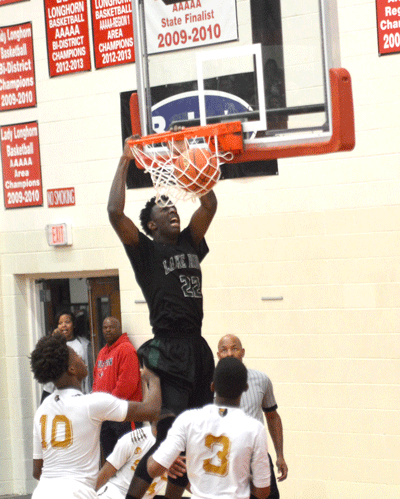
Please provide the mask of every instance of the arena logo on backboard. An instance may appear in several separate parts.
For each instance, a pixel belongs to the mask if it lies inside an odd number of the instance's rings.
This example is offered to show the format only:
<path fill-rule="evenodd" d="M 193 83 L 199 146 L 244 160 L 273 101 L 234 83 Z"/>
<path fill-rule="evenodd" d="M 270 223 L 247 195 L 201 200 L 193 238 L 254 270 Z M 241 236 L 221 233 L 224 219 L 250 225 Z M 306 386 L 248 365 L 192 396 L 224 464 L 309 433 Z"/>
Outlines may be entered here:
<path fill-rule="evenodd" d="M 199 96 L 197 91 L 192 91 L 179 94 L 163 100 L 152 107 L 152 121 L 154 133 L 161 133 L 167 131 L 173 121 L 200 119 Z M 230 93 L 219 91 L 205 91 L 205 104 L 207 117 L 233 114 L 250 111 L 252 107 L 242 99 Z"/>

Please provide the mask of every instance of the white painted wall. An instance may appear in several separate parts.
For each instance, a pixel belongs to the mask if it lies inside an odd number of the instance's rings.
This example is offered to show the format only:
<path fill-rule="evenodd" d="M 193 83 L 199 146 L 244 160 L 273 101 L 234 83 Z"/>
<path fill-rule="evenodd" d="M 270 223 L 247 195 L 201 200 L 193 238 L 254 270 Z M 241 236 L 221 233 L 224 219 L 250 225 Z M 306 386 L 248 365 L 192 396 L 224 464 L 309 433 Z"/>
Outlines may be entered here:
<path fill-rule="evenodd" d="M 378 58 L 374 0 L 338 0 L 342 65 L 352 74 L 356 123 L 356 148 L 351 152 L 311 158 L 297 158 L 279 161 L 279 177 L 221 181 L 215 189 L 220 206 L 207 238 L 211 251 L 203 266 L 205 316 L 203 332 L 214 352 L 219 338 L 228 331 L 240 335 L 246 350 L 246 365 L 265 371 L 271 377 L 284 427 L 286 461 L 289 467 L 289 479 L 280 485 L 282 499 L 351 499 L 370 496 L 398 499 L 400 495 L 399 463 L 400 355 L 399 321 L 400 289 L 400 173 L 399 168 L 400 54 Z M 33 26 L 38 108 L 1 113 L 2 125 L 38 120 L 44 193 L 50 188 L 75 186 L 77 203 L 74 207 L 57 209 L 39 208 L 1 210 L 0 271 L 0 348 L 0 495 L 30 492 L 36 483 L 31 477 L 31 425 L 37 397 L 27 358 L 38 335 L 37 305 L 31 282 L 39 276 L 85 276 L 100 272 L 120 275 L 123 326 L 137 347 L 150 336 L 146 305 L 133 303 L 141 295 L 121 244 L 109 225 L 105 206 L 121 148 L 119 93 L 136 87 L 134 64 L 51 79 L 48 75 L 43 3 L 38 0 L 0 7 L 2 26 L 32 21 Z M 71 248 L 49 248 L 45 236 L 45 225 L 62 221 L 72 223 L 74 243 Z M 126 211 L 136 223 L 141 206 L 153 194 L 151 189 L 128 191 Z M 186 223 L 195 206 L 190 203 L 178 207 Z M 284 297 L 279 301 L 262 301 L 262 297 Z"/>

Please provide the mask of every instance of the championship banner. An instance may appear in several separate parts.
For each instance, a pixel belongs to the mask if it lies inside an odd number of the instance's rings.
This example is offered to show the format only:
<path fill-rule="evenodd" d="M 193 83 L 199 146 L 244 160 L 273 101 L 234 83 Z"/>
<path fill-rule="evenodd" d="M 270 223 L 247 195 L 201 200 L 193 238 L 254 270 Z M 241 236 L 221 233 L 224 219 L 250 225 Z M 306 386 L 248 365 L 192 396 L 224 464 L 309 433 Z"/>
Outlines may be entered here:
<path fill-rule="evenodd" d="M 40 160 L 38 126 L 37 122 L 32 122 L 28 123 L 0 127 L 2 164 L 3 168 L 3 185 L 5 208 L 17 208 L 33 206 L 42 206 L 43 202 L 41 170 Z"/>
<path fill-rule="evenodd" d="M 400 5 L 394 6 L 393 4 L 393 0 L 376 0 L 377 21 L 378 43 L 378 50 L 380 55 L 383 55 L 392 53 L 396 53 L 400 51 Z"/>
<path fill-rule="evenodd" d="M 145 7 L 147 46 L 149 54 L 159 53 L 197 47 L 230 41 L 238 40 L 238 28 L 236 6 L 236 0 L 192 0 L 166 5 L 161 1 L 146 2 Z"/>
<path fill-rule="evenodd" d="M 49 71 L 51 77 L 83 71 L 87 71 L 91 69 L 89 41 L 89 35 L 87 5 L 86 0 L 44 0 L 45 9 Z"/>
<path fill-rule="evenodd" d="M 34 107 L 36 106 L 36 90 L 33 51 L 33 46 L 32 27 L 31 23 L 23 24 L 5 27 L 0 27 L 0 111 Z"/>
<path fill-rule="evenodd" d="M 132 13 L 132 0 L 91 0 L 92 21 L 95 59 L 95 67 L 98 69 L 105 67 L 135 62 L 133 34 Z"/>

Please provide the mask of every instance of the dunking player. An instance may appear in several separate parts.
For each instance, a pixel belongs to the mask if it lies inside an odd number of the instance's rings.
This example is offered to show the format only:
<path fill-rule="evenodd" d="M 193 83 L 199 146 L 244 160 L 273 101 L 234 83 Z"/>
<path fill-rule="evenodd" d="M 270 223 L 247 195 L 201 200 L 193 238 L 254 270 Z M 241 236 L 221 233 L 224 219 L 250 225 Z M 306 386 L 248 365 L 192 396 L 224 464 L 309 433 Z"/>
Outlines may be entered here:
<path fill-rule="evenodd" d="M 185 411 L 174 422 L 166 439 L 155 453 L 149 458 L 148 465 L 149 474 L 154 477 L 164 473 L 181 451 L 186 449 L 187 465 L 193 499 L 205 498 L 214 499 L 223 498 L 248 499 L 251 491 L 252 498 L 265 499 L 269 493 L 270 474 L 267 444 L 267 437 L 264 425 L 246 414 L 239 408 L 241 395 L 247 388 L 247 369 L 238 359 L 229 357 L 221 360 L 216 367 L 212 386 L 216 393 L 215 403 L 202 408 Z"/>
<path fill-rule="evenodd" d="M 106 420 L 119 421 L 137 421 L 152 420 L 159 415 L 161 398 L 159 378 L 146 369 L 144 375 L 149 385 L 149 390 L 144 402 L 129 402 L 105 393 L 82 394 L 82 382 L 88 374 L 87 368 L 83 361 L 67 343 L 65 336 L 60 333 L 54 335 L 43 337 L 38 342 L 30 357 L 31 367 L 35 378 L 41 383 L 53 382 L 57 389 L 42 402 L 34 417 L 33 468 L 33 476 L 40 481 L 32 496 L 34 499 L 69 498 L 88 499 L 97 498 L 94 488 L 98 471 L 100 452 L 99 436 L 102 422 Z"/>
<path fill-rule="evenodd" d="M 147 235 L 143 234 L 125 214 L 125 185 L 129 163 L 133 156 L 126 141 L 125 146 L 114 178 L 109 197 L 108 210 L 110 222 L 121 240 L 132 265 L 138 283 L 148 304 L 154 338 L 143 345 L 137 352 L 147 366 L 160 376 L 162 395 L 162 408 L 177 415 L 187 408 L 200 407 L 213 401 L 213 397 L 210 389 L 214 366 L 213 355 L 207 343 L 201 336 L 203 309 L 202 286 L 200 263 L 209 251 L 204 237 L 215 214 L 217 206 L 216 196 L 212 191 L 200 198 L 200 206 L 194 213 L 187 228 L 181 231 L 179 217 L 175 206 L 158 206 L 154 197 L 147 203 L 140 215 L 141 225 Z M 138 465 L 127 497 L 141 498 L 152 481 L 146 470 L 147 456 Z M 166 418 L 158 424 L 156 448 L 165 437 L 173 418 Z M 154 452 L 154 447 L 148 454 Z"/>

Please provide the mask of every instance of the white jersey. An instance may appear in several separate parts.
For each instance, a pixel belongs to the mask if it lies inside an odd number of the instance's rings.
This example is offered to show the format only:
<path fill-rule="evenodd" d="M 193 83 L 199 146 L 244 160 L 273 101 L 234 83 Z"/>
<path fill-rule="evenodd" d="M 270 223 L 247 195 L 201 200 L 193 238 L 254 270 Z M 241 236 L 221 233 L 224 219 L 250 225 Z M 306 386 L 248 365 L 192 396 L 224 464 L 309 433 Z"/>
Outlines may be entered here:
<path fill-rule="evenodd" d="M 253 418 L 249 417 L 239 408 L 220 406 L 211 404 L 199 409 L 188 410 L 177 417 L 168 433 L 167 438 L 153 455 L 154 460 L 166 468 L 170 467 L 177 456 L 186 448 L 187 469 L 192 491 L 192 499 L 248 499 L 250 495 L 250 475 L 254 486 L 260 488 L 270 486 L 270 470 L 267 443 L 267 436 L 264 426 Z"/>
<path fill-rule="evenodd" d="M 86 485 L 81 482 L 68 478 L 61 478 L 43 479 L 41 478 L 39 483 L 32 495 L 32 499 L 72 499 L 70 498 L 79 499 L 98 499 L 97 494 L 93 488 Z"/>
<path fill-rule="evenodd" d="M 241 398 L 240 407 L 246 414 L 255 418 L 263 424 L 264 424 L 264 418 L 263 409 L 268 412 L 277 410 L 277 404 L 274 395 L 272 382 L 266 374 L 260 371 L 248 369 L 248 380 L 247 380 L 249 388 L 242 394 Z"/>
<path fill-rule="evenodd" d="M 124 499 L 127 493 L 135 470 L 140 460 L 152 446 L 156 440 L 151 431 L 151 427 L 148 426 L 123 435 L 116 444 L 112 453 L 107 457 L 107 461 L 119 471 L 103 486 L 97 491 L 101 499 Z M 166 475 L 155 479 L 143 497 L 146 499 L 151 499 L 163 488 L 166 482 Z"/>
<path fill-rule="evenodd" d="M 105 393 L 96 393 L 84 395 L 78 390 L 73 388 L 57 390 L 45 399 L 37 411 L 34 418 L 33 440 L 33 459 L 43 459 L 41 480 L 70 478 L 82 483 L 87 486 L 94 489 L 99 469 L 100 451 L 99 437 L 102 422 L 108 420 L 121 422 L 125 420 L 128 408 L 128 402 Z"/>

